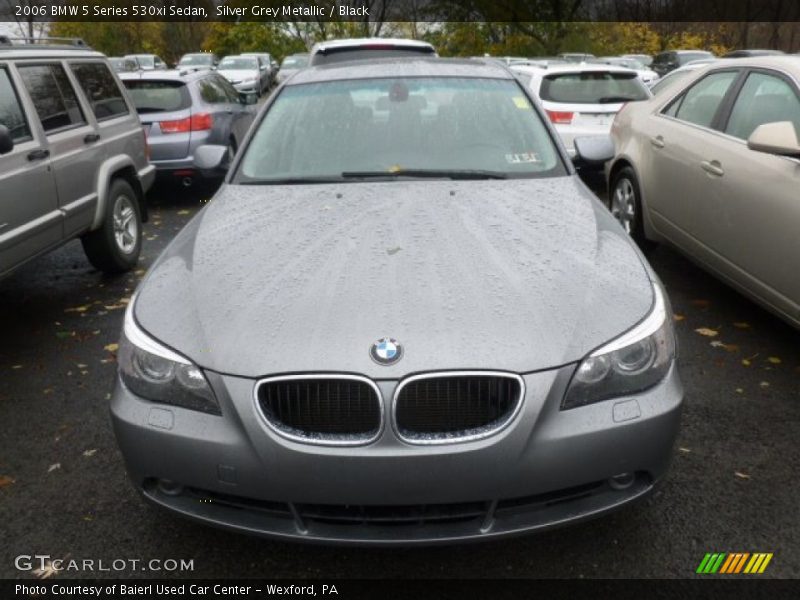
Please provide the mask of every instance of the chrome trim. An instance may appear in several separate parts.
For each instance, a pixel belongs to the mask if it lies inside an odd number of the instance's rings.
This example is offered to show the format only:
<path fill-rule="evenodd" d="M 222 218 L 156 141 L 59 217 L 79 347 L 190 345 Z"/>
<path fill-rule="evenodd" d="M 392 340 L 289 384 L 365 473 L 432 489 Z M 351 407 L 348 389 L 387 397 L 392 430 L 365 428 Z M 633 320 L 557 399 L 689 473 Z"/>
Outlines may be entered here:
<path fill-rule="evenodd" d="M 142 350 L 160 357 L 180 364 L 189 365 L 193 364 L 191 361 L 157 342 L 142 330 L 136 322 L 133 313 L 137 295 L 135 292 L 131 297 L 125 312 L 123 330 L 125 336 L 130 343 Z"/>
<path fill-rule="evenodd" d="M 305 373 L 305 374 L 273 376 L 259 379 L 253 387 L 253 399 L 256 411 L 271 431 L 284 438 L 292 441 L 306 444 L 324 446 L 338 446 L 343 447 L 367 445 L 376 441 L 382 435 L 385 425 L 385 414 L 383 397 L 379 388 L 374 381 L 364 376 L 358 375 L 327 373 Z M 261 386 L 267 382 L 301 380 L 313 380 L 315 379 L 334 379 L 351 380 L 366 383 L 372 388 L 378 401 L 379 417 L 378 428 L 374 435 L 367 438 L 356 438 L 349 436 L 338 440 L 335 434 L 326 434 L 332 437 L 313 438 L 291 433 L 272 423 L 262 409 L 258 393 Z"/>
<path fill-rule="evenodd" d="M 604 345 L 592 352 L 589 356 L 594 357 L 606 354 L 627 347 L 635 342 L 650 336 L 660 329 L 667 318 L 666 305 L 661 287 L 655 283 L 652 286 L 654 297 L 652 308 L 646 317 L 635 326 L 617 338 Z"/>
<path fill-rule="evenodd" d="M 467 371 L 447 371 L 424 373 L 408 377 L 400 381 L 394 391 L 392 401 L 392 424 L 395 435 L 401 440 L 409 444 L 418 445 L 437 445 L 469 442 L 483 439 L 495 435 L 507 427 L 517 416 L 521 411 L 525 396 L 526 390 L 524 379 L 518 374 L 502 371 L 491 371 L 469 370 Z M 502 421 L 492 428 L 478 433 L 459 436 L 438 437 L 432 437 L 428 439 L 410 438 L 403 435 L 398 427 L 396 413 L 399 396 L 404 387 L 410 383 L 418 380 L 451 377 L 482 377 L 484 376 L 503 377 L 516 380 L 520 387 L 520 392 L 515 406 L 506 419 Z"/>

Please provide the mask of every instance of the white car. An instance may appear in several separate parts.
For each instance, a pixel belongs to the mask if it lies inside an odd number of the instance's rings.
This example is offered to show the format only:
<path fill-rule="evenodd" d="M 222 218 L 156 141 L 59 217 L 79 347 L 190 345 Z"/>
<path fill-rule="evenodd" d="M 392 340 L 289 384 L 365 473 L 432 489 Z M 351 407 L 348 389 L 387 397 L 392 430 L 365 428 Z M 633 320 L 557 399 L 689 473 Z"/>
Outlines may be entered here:
<path fill-rule="evenodd" d="M 654 71 L 648 68 L 641 62 L 635 59 L 626 57 L 614 57 L 611 56 L 598 59 L 594 62 L 617 66 L 630 69 L 635 70 L 644 83 L 648 85 L 652 85 L 659 79 L 659 75 Z"/>
<path fill-rule="evenodd" d="M 575 156 L 574 141 L 575 137 L 609 134 L 614 117 L 626 102 L 647 100 L 652 94 L 634 70 L 609 65 L 585 64 L 554 65 L 546 69 L 532 66 L 511 66 L 511 70 L 522 75 L 524 80 L 530 79 L 528 84 L 532 92 L 539 100 L 561 138 L 570 156 Z"/>

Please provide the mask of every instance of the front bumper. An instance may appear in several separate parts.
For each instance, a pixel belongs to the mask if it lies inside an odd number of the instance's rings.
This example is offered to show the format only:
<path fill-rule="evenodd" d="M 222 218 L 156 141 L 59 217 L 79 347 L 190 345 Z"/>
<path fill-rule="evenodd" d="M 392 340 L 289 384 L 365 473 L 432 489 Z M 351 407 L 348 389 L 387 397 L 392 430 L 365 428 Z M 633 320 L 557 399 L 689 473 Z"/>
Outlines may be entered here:
<path fill-rule="evenodd" d="M 242 82 L 234 84 L 233 85 L 236 90 L 241 93 L 256 93 L 259 89 L 259 84 L 257 80 L 253 82 Z"/>
<path fill-rule="evenodd" d="M 360 447 L 324 447 L 295 442 L 276 435 L 264 422 L 253 403 L 254 380 L 208 373 L 224 413 L 221 417 L 153 403 L 135 397 L 118 380 L 111 404 L 112 423 L 133 483 L 152 502 L 208 524 L 271 537 L 332 543 L 379 544 L 447 543 L 523 533 L 598 516 L 644 496 L 666 472 L 678 430 L 683 391 L 674 367 L 662 383 L 642 394 L 561 412 L 560 403 L 574 366 L 525 375 L 526 394 L 521 411 L 510 425 L 492 437 L 474 441 L 433 446 L 410 445 L 399 440 L 388 425 L 376 442 Z M 617 490 L 607 480 L 623 473 L 636 474 L 629 486 Z M 384 398 L 390 398 L 397 382 L 377 381 Z M 159 480 L 175 483 L 158 486 Z"/>

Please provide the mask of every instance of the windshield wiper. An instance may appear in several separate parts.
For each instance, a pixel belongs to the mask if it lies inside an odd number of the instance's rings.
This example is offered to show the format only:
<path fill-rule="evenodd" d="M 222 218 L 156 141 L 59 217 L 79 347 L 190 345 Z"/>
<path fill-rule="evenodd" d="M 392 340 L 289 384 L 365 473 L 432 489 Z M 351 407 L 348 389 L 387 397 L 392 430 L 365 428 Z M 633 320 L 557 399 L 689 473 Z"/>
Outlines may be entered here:
<path fill-rule="evenodd" d="M 346 179 L 395 178 L 399 177 L 426 178 L 441 178 L 470 180 L 479 179 L 504 179 L 509 178 L 507 174 L 499 171 L 481 170 L 451 170 L 429 169 L 402 169 L 391 171 L 358 171 L 344 172 L 340 175 Z"/>
<path fill-rule="evenodd" d="M 638 99 L 630 97 L 624 96 L 609 96 L 605 97 L 601 97 L 597 102 L 602 104 L 606 103 L 613 103 L 634 101 Z"/>
<path fill-rule="evenodd" d="M 242 185 L 282 185 L 307 184 L 342 183 L 342 178 L 331 176 L 309 176 L 305 177 L 292 177 L 268 179 L 259 179 L 239 181 L 237 184 Z"/>

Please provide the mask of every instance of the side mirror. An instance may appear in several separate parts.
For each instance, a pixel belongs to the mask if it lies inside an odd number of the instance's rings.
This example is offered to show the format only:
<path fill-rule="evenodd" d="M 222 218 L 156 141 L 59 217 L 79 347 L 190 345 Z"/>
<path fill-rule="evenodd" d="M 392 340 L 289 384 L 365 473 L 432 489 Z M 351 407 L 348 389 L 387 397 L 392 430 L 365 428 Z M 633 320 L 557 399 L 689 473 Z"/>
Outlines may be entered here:
<path fill-rule="evenodd" d="M 14 142 L 12 137 L 7 127 L 0 125 L 0 155 L 8 153 L 12 151 L 14 146 Z"/>
<path fill-rule="evenodd" d="M 194 151 L 194 164 L 196 168 L 202 171 L 214 171 L 222 166 L 227 156 L 228 148 L 222 145 L 201 145 Z"/>
<path fill-rule="evenodd" d="M 789 121 L 781 121 L 779 122 L 765 123 L 757 127 L 750 136 L 747 141 L 748 149 L 772 154 L 788 156 L 800 157 L 800 142 L 798 139 L 798 134 L 793 123 Z"/>
<path fill-rule="evenodd" d="M 577 166 L 586 166 L 601 167 L 615 156 L 614 142 L 609 135 L 600 135 L 574 138 L 574 147 L 577 155 L 573 158 L 573 163 Z"/>
<path fill-rule="evenodd" d="M 254 93 L 250 93 L 240 92 L 239 95 L 241 103 L 245 105 L 251 105 L 256 104 L 258 100 L 258 96 Z"/>

